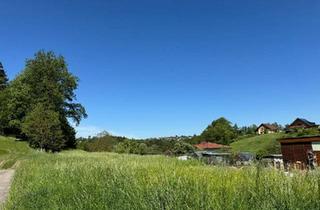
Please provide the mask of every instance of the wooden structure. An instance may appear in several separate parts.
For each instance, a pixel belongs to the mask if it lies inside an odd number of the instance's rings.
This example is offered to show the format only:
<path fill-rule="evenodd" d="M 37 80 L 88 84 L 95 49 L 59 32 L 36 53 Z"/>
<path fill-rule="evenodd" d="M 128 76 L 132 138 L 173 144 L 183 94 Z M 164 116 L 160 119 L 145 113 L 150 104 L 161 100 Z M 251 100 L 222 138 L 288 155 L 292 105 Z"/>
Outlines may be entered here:
<path fill-rule="evenodd" d="M 278 130 L 279 129 L 275 126 L 271 124 L 267 123 L 263 123 L 256 129 L 256 133 L 260 135 L 262 134 L 273 133 L 277 132 Z"/>
<path fill-rule="evenodd" d="M 302 118 L 298 118 L 292 122 L 288 127 L 288 129 L 303 129 L 308 128 L 317 127 L 316 123 L 308 121 L 308 120 Z"/>
<path fill-rule="evenodd" d="M 309 137 L 301 137 L 285 138 L 279 139 L 279 141 L 281 145 L 281 150 L 283 158 L 283 161 L 285 165 L 292 165 L 296 164 L 300 165 L 299 167 L 303 169 L 307 166 L 308 162 L 307 153 L 311 150 L 316 157 L 316 164 L 320 166 L 320 136 L 311 136 Z"/>

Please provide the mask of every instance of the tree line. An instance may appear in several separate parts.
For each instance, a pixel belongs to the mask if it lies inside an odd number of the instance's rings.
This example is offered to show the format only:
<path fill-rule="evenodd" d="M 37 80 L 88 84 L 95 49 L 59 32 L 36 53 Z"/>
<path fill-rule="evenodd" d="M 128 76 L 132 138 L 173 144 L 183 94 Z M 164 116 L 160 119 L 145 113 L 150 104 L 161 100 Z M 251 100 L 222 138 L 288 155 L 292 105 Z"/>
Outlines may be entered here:
<path fill-rule="evenodd" d="M 27 59 L 24 68 L 13 80 L 9 81 L 2 65 L 0 65 L 0 132 L 5 135 L 13 135 L 23 140 L 27 140 L 31 147 L 54 152 L 69 148 L 76 148 L 75 130 L 69 122 L 71 119 L 77 126 L 83 118 L 87 117 L 85 109 L 81 104 L 76 102 L 76 96 L 75 91 L 78 86 L 79 79 L 68 70 L 67 64 L 63 56 L 58 56 L 53 52 L 40 51 L 35 54 L 33 58 Z"/>
<path fill-rule="evenodd" d="M 199 135 L 189 136 L 181 136 L 165 137 L 141 139 L 129 139 L 125 137 L 119 137 L 113 136 L 107 132 L 103 132 L 94 137 L 78 139 L 78 148 L 81 149 L 92 152 L 97 151 L 103 151 L 136 154 L 155 154 L 178 155 L 189 153 L 191 153 L 195 150 L 194 145 L 204 141 L 214 142 L 215 143 L 228 145 L 234 141 L 238 141 L 244 138 L 256 135 L 257 126 L 255 124 L 248 126 L 239 127 L 223 117 L 213 120 Z"/>

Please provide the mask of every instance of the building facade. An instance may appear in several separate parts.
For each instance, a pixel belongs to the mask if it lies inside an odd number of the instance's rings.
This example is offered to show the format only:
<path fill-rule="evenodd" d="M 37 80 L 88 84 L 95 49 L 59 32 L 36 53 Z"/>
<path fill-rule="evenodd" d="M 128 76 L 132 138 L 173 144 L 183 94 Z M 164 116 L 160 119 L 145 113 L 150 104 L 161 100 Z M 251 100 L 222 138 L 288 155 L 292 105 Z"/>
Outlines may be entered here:
<path fill-rule="evenodd" d="M 317 127 L 316 123 L 308 121 L 308 120 L 302 118 L 298 118 L 292 122 L 288 127 L 290 129 L 303 129 Z"/>
<path fill-rule="evenodd" d="M 271 124 L 266 123 L 262 123 L 256 130 L 256 132 L 258 135 L 265 134 L 274 133 L 278 131 L 278 128 L 275 126 Z"/>

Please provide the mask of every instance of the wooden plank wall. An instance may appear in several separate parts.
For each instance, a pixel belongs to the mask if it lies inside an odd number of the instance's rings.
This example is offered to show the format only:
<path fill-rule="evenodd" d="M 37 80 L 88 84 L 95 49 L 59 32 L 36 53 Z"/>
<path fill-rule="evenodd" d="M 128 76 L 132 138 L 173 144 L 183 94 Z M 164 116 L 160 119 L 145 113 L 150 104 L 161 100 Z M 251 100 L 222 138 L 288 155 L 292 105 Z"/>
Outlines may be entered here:
<path fill-rule="evenodd" d="M 312 150 L 311 142 L 305 142 L 301 143 L 281 143 L 281 149 L 283 157 L 283 159 L 285 163 L 289 163 L 291 164 L 296 162 L 299 161 L 306 165 L 307 165 L 307 152 L 308 150 Z"/>

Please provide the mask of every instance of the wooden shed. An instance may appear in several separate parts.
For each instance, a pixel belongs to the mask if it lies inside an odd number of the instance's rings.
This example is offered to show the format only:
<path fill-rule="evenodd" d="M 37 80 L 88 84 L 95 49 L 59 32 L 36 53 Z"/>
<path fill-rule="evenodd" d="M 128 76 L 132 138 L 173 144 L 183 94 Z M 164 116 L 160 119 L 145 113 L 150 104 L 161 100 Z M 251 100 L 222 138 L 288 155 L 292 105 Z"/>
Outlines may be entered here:
<path fill-rule="evenodd" d="M 312 151 L 315 155 L 316 157 L 316 161 L 317 165 L 320 165 L 320 136 L 312 136 L 308 137 L 299 137 L 285 138 L 279 139 L 279 141 L 281 145 L 281 150 L 283 158 L 283 161 L 285 165 L 292 164 L 301 164 L 301 167 L 304 168 L 307 166 L 307 155 L 308 151 Z"/>

